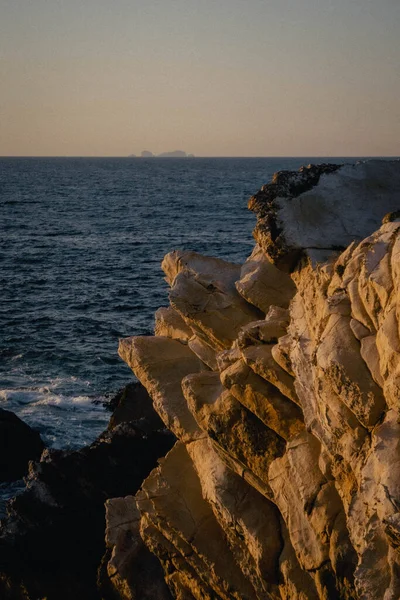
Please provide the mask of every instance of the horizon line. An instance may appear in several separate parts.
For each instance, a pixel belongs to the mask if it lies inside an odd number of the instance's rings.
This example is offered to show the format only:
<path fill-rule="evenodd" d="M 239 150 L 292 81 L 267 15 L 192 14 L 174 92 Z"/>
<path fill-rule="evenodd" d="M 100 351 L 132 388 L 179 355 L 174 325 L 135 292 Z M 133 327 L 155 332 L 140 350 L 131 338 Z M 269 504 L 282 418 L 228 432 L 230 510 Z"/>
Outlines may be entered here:
<path fill-rule="evenodd" d="M 138 159 L 142 160 L 167 159 L 174 160 L 201 159 L 205 158 L 220 159 L 284 159 L 307 158 L 371 158 L 389 158 L 396 159 L 400 158 L 400 154 L 396 155 L 383 154 L 379 155 L 364 155 L 360 154 L 342 155 L 337 154 L 327 155 L 322 154 L 318 155 L 309 154 L 299 155 L 255 155 L 249 156 L 229 155 L 195 155 L 188 157 L 178 157 L 156 156 L 148 157 L 125 155 L 37 155 L 0 155 L 0 159 L 9 158 L 28 158 L 32 159 L 45 158 L 61 158 L 59 159 L 76 158 L 107 159 L 124 159 L 131 160 Z"/>

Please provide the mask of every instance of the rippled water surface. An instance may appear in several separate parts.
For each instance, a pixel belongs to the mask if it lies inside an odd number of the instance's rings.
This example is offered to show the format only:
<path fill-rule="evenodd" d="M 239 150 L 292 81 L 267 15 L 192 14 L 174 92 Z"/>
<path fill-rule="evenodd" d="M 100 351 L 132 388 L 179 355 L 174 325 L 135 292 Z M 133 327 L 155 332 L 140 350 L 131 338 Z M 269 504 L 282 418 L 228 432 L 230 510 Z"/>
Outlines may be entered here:
<path fill-rule="evenodd" d="M 255 223 L 254 215 L 247 210 L 247 199 L 279 169 L 295 167 L 322 159 L 33 159 L 0 159 L 0 407 L 12 410 L 40 431 L 47 443 L 55 447 L 75 448 L 91 442 L 106 425 L 109 415 L 93 401 L 117 390 L 132 379 L 132 372 L 117 356 L 118 337 L 152 332 L 154 311 L 167 303 L 167 294 L 160 263 L 168 250 L 182 248 L 241 262 L 250 254 L 253 244 L 251 233 Z"/>

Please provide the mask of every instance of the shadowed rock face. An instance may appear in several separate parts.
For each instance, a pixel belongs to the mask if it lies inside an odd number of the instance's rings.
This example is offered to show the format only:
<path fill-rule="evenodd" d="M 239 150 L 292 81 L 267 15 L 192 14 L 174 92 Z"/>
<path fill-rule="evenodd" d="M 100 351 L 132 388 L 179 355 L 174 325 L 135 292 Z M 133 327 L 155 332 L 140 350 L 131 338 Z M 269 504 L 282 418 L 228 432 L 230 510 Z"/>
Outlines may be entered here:
<path fill-rule="evenodd" d="M 244 598 L 296 600 L 393 600 L 400 597 L 400 352 L 399 329 L 400 301 L 400 212 L 400 161 L 373 161 L 354 165 L 324 165 L 304 167 L 297 173 L 280 172 L 248 204 L 257 213 L 256 248 L 243 267 L 188 252 L 172 252 L 162 263 L 171 289 L 171 307 L 158 312 L 155 341 L 150 344 L 135 338 L 121 343 L 121 353 L 147 388 L 162 419 L 170 425 L 181 440 L 147 479 L 137 495 L 126 500 L 139 517 L 142 540 L 161 563 L 172 597 L 191 600 Z"/>
<path fill-rule="evenodd" d="M 36 460 L 40 458 L 41 453 L 44 449 L 44 445 L 39 433 L 33 430 L 12 412 L 0 409 L 0 482 L 9 481 L 13 481 L 21 478 L 28 472 L 28 462 L 31 460 Z"/>
<path fill-rule="evenodd" d="M 31 463 L 26 482 L 28 489 L 9 503 L 7 516 L 0 524 L 0 598 L 6 600 L 36 600 L 41 597 L 50 600 L 92 599 L 98 600 L 102 597 L 96 586 L 97 570 L 104 552 L 104 503 L 109 498 L 136 492 L 143 480 L 156 465 L 158 459 L 171 448 L 175 440 L 174 436 L 163 428 L 163 424 L 152 408 L 151 401 L 140 384 L 135 383 L 122 393 L 122 401 L 115 411 L 114 428 L 105 432 L 90 446 L 74 452 L 45 450 L 39 463 Z M 139 555 L 145 568 L 150 568 L 153 559 L 145 547 Z M 152 569 L 152 576 L 164 585 L 155 565 Z M 135 418 L 129 422 L 123 419 Z"/>

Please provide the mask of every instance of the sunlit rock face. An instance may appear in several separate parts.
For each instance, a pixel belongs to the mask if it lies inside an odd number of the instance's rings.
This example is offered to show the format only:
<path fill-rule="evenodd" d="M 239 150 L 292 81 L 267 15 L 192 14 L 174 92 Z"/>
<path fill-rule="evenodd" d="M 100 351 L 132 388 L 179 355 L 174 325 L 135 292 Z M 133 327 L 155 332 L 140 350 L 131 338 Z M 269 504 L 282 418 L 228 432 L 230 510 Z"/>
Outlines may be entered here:
<path fill-rule="evenodd" d="M 400 202 L 400 161 L 373 161 L 346 166 L 326 165 L 307 167 L 296 173 L 280 173 L 249 201 L 259 218 L 255 232 L 258 245 L 243 267 L 190 252 L 172 252 L 162 263 L 170 289 L 171 308 L 157 311 L 155 337 L 121 340 L 120 353 L 149 392 L 158 414 L 180 441 L 144 482 L 138 494 L 124 500 L 123 510 L 134 516 L 134 545 L 144 544 L 161 563 L 171 597 L 184 600 L 255 599 L 394 600 L 400 598 L 400 221 L 396 220 Z M 124 563 L 115 541 L 111 569 L 118 582 L 118 565 Z M 130 582 L 132 599 L 138 596 L 134 581 L 124 570 L 123 579 Z"/>

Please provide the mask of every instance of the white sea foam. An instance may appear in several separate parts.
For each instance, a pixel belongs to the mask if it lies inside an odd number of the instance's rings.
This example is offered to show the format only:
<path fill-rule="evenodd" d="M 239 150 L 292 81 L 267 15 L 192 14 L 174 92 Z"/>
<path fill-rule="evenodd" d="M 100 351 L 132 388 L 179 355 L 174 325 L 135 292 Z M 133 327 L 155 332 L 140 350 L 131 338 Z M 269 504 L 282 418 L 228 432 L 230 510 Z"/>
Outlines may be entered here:
<path fill-rule="evenodd" d="M 42 406 L 52 406 L 69 410 L 87 410 L 103 412 L 103 408 L 101 404 L 93 404 L 93 398 L 88 396 L 77 396 L 73 397 L 49 393 L 44 396 L 37 399 L 34 403 L 35 407 Z"/>
<path fill-rule="evenodd" d="M 27 388 L 20 388 L 18 389 L 6 389 L 0 390 L 0 401 L 3 403 L 8 404 L 10 409 L 13 410 L 12 405 L 30 404 L 36 401 L 37 397 L 37 391 L 33 389 Z M 3 408 L 9 408 L 4 406 L 3 406 Z"/>
<path fill-rule="evenodd" d="M 0 403 L 7 403 L 10 407 L 14 404 L 19 405 L 24 405 L 41 406 L 45 405 L 74 410 L 81 408 L 86 410 L 103 411 L 101 403 L 94 404 L 93 399 L 102 400 L 102 398 L 96 398 L 86 395 L 69 396 L 64 394 L 58 394 L 53 391 L 50 386 L 34 387 L 12 389 L 4 389 L 0 390 Z M 55 390 L 58 385 L 54 385 Z"/>
<path fill-rule="evenodd" d="M 109 414 L 104 408 L 102 404 L 103 397 L 94 398 L 88 395 L 70 395 L 57 393 L 57 387 L 63 389 L 63 382 L 60 378 L 45 385 L 34 387 L 23 387 L 15 389 L 0 389 L 0 407 L 13 412 L 32 427 L 40 432 L 46 444 L 51 447 L 75 449 L 86 445 L 92 441 L 106 428 L 109 418 Z M 94 399 L 101 400 L 95 404 Z"/>

